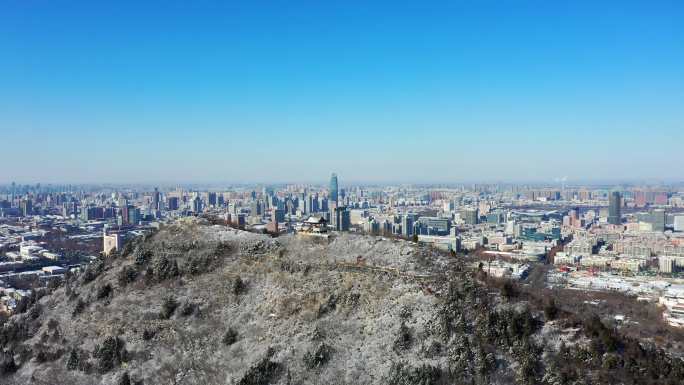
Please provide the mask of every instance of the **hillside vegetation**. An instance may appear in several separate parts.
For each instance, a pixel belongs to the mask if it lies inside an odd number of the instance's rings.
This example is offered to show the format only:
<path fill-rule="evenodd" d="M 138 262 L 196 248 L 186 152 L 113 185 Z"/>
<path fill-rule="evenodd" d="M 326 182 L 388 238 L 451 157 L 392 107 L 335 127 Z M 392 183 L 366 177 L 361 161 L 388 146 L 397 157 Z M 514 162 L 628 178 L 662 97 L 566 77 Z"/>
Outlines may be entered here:
<path fill-rule="evenodd" d="M 684 376 L 684 365 L 656 347 L 625 337 L 597 316 L 565 312 L 552 301 L 529 300 L 528 296 L 515 296 L 517 288 L 509 284 L 495 285 L 483 277 L 483 273 L 464 268 L 462 260 L 404 241 L 341 233 L 329 239 L 292 235 L 272 238 L 193 220 L 176 223 L 128 244 L 122 252 L 96 262 L 49 293 L 38 293 L 26 306 L 26 311 L 7 319 L 1 329 L 0 383 L 11 384 L 432 384 L 679 384 Z"/>

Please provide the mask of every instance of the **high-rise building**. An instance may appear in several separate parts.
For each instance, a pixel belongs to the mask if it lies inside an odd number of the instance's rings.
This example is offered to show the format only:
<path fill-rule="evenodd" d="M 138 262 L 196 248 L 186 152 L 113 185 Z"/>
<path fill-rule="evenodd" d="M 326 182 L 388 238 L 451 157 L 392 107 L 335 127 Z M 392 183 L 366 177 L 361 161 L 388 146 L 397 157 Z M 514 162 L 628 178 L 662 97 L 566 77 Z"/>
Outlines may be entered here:
<path fill-rule="evenodd" d="M 349 231 L 350 229 L 351 224 L 350 217 L 350 210 L 346 207 L 345 207 L 341 210 L 340 214 L 339 223 L 339 230 L 342 231 Z"/>
<path fill-rule="evenodd" d="M 152 197 L 152 209 L 153 211 L 160 210 L 160 194 L 157 187 L 155 187 L 154 190 Z"/>
<path fill-rule="evenodd" d="M 88 221 L 96 219 L 100 219 L 104 218 L 104 209 L 101 207 L 87 206 L 83 206 L 81 210 L 81 219 L 85 221 Z"/>
<path fill-rule="evenodd" d="M 414 232 L 414 219 L 415 219 L 413 214 L 406 214 L 402 216 L 401 227 L 403 236 L 408 237 L 412 236 Z"/>
<path fill-rule="evenodd" d="M 349 231 L 351 223 L 350 216 L 350 210 L 344 206 L 339 207 L 335 207 L 331 209 L 331 220 L 333 228 L 338 231 Z"/>
<path fill-rule="evenodd" d="M 337 229 L 338 225 L 337 226 L 338 220 L 337 222 L 338 217 L 337 210 L 338 208 L 334 201 L 331 201 L 328 211 L 329 213 L 329 224 L 334 228 L 332 229 Z"/>
<path fill-rule="evenodd" d="M 208 204 L 211 206 L 216 206 L 217 204 L 217 194 L 214 192 L 209 192 L 208 195 Z"/>
<path fill-rule="evenodd" d="M 461 218 L 465 223 L 466 224 L 471 225 L 475 225 L 479 223 L 479 209 L 475 208 L 464 208 L 459 211 L 459 214 Z"/>
<path fill-rule="evenodd" d="M 262 214 L 262 207 L 260 201 L 256 200 L 255 200 L 251 202 L 250 207 L 250 216 L 253 217 L 260 217 Z"/>
<path fill-rule="evenodd" d="M 338 178 L 336 173 L 332 173 L 330 181 L 329 201 L 335 202 L 337 205 L 338 201 Z"/>
<path fill-rule="evenodd" d="M 283 222 L 284 220 L 284 212 L 283 210 L 279 210 L 276 208 L 271 211 L 271 220 L 267 225 L 267 231 L 271 233 L 278 233 L 279 231 L 279 225 L 278 227 L 279 222 Z"/>
<path fill-rule="evenodd" d="M 197 214 L 202 212 L 202 202 L 199 196 L 200 195 L 196 195 L 193 200 L 192 202 L 193 212 Z"/>
<path fill-rule="evenodd" d="M 64 202 L 62 205 L 62 214 L 64 217 L 68 217 L 72 214 L 77 214 L 77 204 L 74 202 Z"/>
<path fill-rule="evenodd" d="M 21 207 L 22 215 L 24 216 L 28 216 L 33 214 L 33 210 L 32 201 L 31 199 L 21 200 Z"/>
<path fill-rule="evenodd" d="M 659 258 L 658 256 L 659 271 L 662 273 L 672 273 L 675 267 L 675 259 L 671 257 L 667 256 L 660 256 Z"/>
<path fill-rule="evenodd" d="M 674 231 L 680 232 L 684 232 L 684 216 L 682 215 L 676 215 L 674 218 L 673 225 L 674 223 Z"/>
<path fill-rule="evenodd" d="M 168 210 L 178 210 L 179 206 L 179 198 L 177 197 L 168 197 L 167 202 L 167 206 Z"/>
<path fill-rule="evenodd" d="M 316 213 L 320 211 L 319 199 L 318 195 L 313 195 L 315 196 L 310 196 L 311 202 L 311 211 L 312 213 Z"/>
<path fill-rule="evenodd" d="M 284 222 L 285 220 L 285 210 L 283 209 L 278 209 L 276 208 L 272 210 L 272 221 L 275 222 Z"/>
<path fill-rule="evenodd" d="M 122 225 L 123 224 L 127 224 L 131 222 L 129 222 L 130 214 L 130 209 L 131 211 L 133 207 L 134 206 L 124 205 L 121 210 Z"/>
<path fill-rule="evenodd" d="M 621 224 L 621 207 L 622 201 L 620 192 L 616 191 L 612 191 L 609 196 L 609 207 L 608 224 L 619 225 Z"/>
<path fill-rule="evenodd" d="M 296 214 L 296 207 L 295 203 L 292 199 L 288 198 L 286 198 L 285 204 L 285 208 L 287 213 L 292 215 Z"/>
<path fill-rule="evenodd" d="M 140 209 L 133 206 L 129 206 L 128 209 L 128 223 L 131 224 L 138 224 L 140 220 Z"/>
<path fill-rule="evenodd" d="M 238 214 L 235 216 L 235 220 L 234 224 L 240 229 L 244 229 L 245 228 L 246 220 L 245 214 Z"/>
<path fill-rule="evenodd" d="M 665 210 L 661 209 L 655 209 L 650 212 L 651 219 L 650 224 L 651 222 L 653 231 L 657 231 L 661 232 L 665 230 L 666 216 Z"/>
<path fill-rule="evenodd" d="M 298 207 L 302 214 L 308 214 L 310 211 L 310 202 L 305 194 L 301 194 L 301 195 L 298 200 Z"/>
<path fill-rule="evenodd" d="M 668 201 L 668 194 L 669 193 L 665 192 L 660 191 L 662 192 L 656 192 L 654 198 L 654 204 L 659 205 L 667 205 Z"/>
<path fill-rule="evenodd" d="M 635 191 L 634 194 L 634 202 L 636 207 L 645 207 L 646 205 L 646 193 L 643 191 Z"/>

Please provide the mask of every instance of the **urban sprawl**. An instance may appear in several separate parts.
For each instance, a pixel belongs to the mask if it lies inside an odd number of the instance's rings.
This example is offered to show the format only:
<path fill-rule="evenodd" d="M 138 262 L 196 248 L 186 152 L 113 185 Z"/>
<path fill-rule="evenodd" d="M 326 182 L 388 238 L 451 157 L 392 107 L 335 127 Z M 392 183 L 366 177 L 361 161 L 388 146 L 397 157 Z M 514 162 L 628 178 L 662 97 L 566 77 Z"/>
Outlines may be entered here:
<path fill-rule="evenodd" d="M 35 287 L 51 285 L 103 255 L 119 251 L 126 241 L 184 217 L 201 216 L 238 229 L 279 235 L 293 233 L 298 235 L 325 238 L 338 231 L 361 232 L 388 238 L 401 238 L 449 252 L 456 258 L 466 254 L 475 258 L 474 267 L 485 270 L 488 275 L 527 282 L 533 270 L 540 270 L 546 286 L 582 290 L 619 292 L 661 305 L 664 319 L 672 326 L 684 327 L 684 226 L 684 187 L 663 185 L 577 186 L 502 184 L 438 185 L 344 185 L 333 173 L 328 184 L 322 185 L 239 185 L 224 187 L 193 186 L 171 187 L 68 185 L 0 185 L 0 311 L 11 315 Z M 615 314 L 616 321 L 624 321 L 622 314 Z"/>

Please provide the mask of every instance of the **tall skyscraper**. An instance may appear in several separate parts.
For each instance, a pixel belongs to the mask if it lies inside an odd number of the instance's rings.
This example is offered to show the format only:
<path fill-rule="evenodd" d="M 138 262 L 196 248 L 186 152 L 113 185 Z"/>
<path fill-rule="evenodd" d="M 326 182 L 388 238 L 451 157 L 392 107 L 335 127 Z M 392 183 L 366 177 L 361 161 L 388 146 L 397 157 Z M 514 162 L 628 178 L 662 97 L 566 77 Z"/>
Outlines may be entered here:
<path fill-rule="evenodd" d="M 332 173 L 330 181 L 330 186 L 329 201 L 333 201 L 337 206 L 338 202 L 338 178 L 336 173 Z"/>
<path fill-rule="evenodd" d="M 129 211 L 134 207 L 126 204 L 127 205 L 122 206 L 121 210 L 122 224 L 128 224 L 129 222 L 130 215 Z"/>
<path fill-rule="evenodd" d="M 621 194 L 617 191 L 612 191 L 609 196 L 609 208 L 608 223 L 615 225 L 621 225 Z"/>
<path fill-rule="evenodd" d="M 202 202 L 200 197 L 198 196 L 200 195 L 195 195 L 194 199 L 192 200 L 192 204 L 193 212 L 197 214 L 201 213 L 202 211 Z"/>
<path fill-rule="evenodd" d="M 179 198 L 177 197 L 168 197 L 167 202 L 167 206 L 168 210 L 178 210 L 179 206 Z"/>
<path fill-rule="evenodd" d="M 128 211 L 128 223 L 131 224 L 137 224 L 139 223 L 141 218 L 140 209 L 135 207 L 136 206 L 129 206 Z"/>
<path fill-rule="evenodd" d="M 152 197 L 152 209 L 153 211 L 160 210 L 160 194 L 157 187 L 155 187 L 154 190 Z"/>
<path fill-rule="evenodd" d="M 22 213 L 23 216 L 27 216 L 32 215 L 33 211 L 32 199 L 26 199 L 21 201 L 21 205 L 20 205 Z"/>
<path fill-rule="evenodd" d="M 250 214 L 252 217 L 259 218 L 262 214 L 262 208 L 261 203 L 259 200 L 255 200 L 250 203 Z"/>
<path fill-rule="evenodd" d="M 332 205 L 330 214 L 331 218 L 331 224 L 335 230 L 340 231 L 349 231 L 351 223 L 350 212 L 348 208 L 344 206 L 341 207 L 333 206 Z"/>
<path fill-rule="evenodd" d="M 339 224 L 339 230 L 342 231 L 349 231 L 351 223 L 350 212 L 348 208 L 344 206 L 344 210 L 343 208 L 340 213 Z"/>
<path fill-rule="evenodd" d="M 408 214 L 403 215 L 401 219 L 402 236 L 409 237 L 413 235 L 414 225 L 414 214 L 410 214 L 406 213 Z"/>

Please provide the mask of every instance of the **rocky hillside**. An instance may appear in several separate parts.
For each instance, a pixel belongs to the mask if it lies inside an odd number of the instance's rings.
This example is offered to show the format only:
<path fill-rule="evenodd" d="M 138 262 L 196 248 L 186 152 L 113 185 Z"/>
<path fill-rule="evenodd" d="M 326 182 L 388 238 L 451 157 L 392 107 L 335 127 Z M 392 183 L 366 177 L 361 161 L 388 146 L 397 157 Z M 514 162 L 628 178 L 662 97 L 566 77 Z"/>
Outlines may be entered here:
<path fill-rule="evenodd" d="M 127 245 L 121 253 L 92 264 L 88 269 L 42 297 L 38 295 L 24 313 L 6 320 L 1 332 L 0 384 L 492 384 L 680 383 L 684 375 L 682 363 L 657 349 L 625 338 L 598 318 L 566 313 L 551 302 L 533 301 L 527 296 L 514 296 L 515 288 L 488 283 L 482 272 L 465 270 L 462 260 L 403 241 L 348 234 L 338 234 L 329 239 L 301 236 L 273 238 L 190 220 L 170 226 Z"/>

